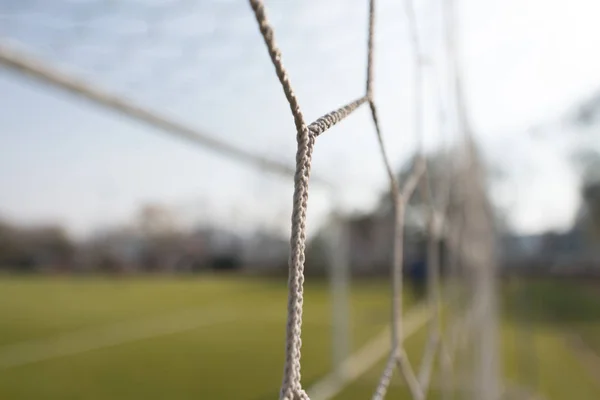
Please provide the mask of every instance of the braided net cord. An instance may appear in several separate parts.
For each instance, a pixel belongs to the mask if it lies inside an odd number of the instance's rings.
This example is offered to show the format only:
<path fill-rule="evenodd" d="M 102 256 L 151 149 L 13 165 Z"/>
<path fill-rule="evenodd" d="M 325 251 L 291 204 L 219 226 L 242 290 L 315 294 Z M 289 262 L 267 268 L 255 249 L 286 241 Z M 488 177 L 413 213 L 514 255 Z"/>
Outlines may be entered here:
<path fill-rule="evenodd" d="M 422 56 L 418 41 L 416 23 L 411 0 L 406 0 L 406 8 L 415 62 L 415 128 L 419 145 L 411 172 L 401 186 L 393 171 L 382 136 L 373 91 L 373 70 L 375 15 L 375 0 L 370 0 L 369 7 L 367 73 L 365 95 L 325 115 L 307 126 L 282 61 L 281 53 L 277 46 L 272 28 L 267 18 L 262 0 L 249 0 L 267 49 L 294 118 L 297 135 L 297 147 L 291 227 L 288 285 L 288 295 L 285 360 L 280 400 L 304 400 L 309 398 L 301 384 L 301 327 L 302 323 L 307 204 L 312 155 L 316 138 L 364 104 L 368 102 L 385 170 L 388 177 L 394 213 L 393 254 L 392 263 L 392 307 L 391 352 L 373 396 L 374 400 L 383 399 L 396 367 L 407 384 L 414 399 L 419 400 L 425 399 L 436 355 L 440 346 L 447 361 L 441 364 L 451 364 L 451 353 L 444 348 L 440 332 L 440 262 L 438 241 L 448 220 L 445 215 L 449 199 L 450 185 L 441 193 L 442 203 L 435 206 L 426 164 L 422 153 L 421 94 Z M 428 242 L 427 246 L 428 290 L 429 303 L 432 313 L 427 344 L 418 375 L 414 373 L 403 346 L 402 306 L 403 270 L 403 236 L 405 211 L 412 194 L 418 189 L 427 203 L 428 221 L 427 226 Z"/>

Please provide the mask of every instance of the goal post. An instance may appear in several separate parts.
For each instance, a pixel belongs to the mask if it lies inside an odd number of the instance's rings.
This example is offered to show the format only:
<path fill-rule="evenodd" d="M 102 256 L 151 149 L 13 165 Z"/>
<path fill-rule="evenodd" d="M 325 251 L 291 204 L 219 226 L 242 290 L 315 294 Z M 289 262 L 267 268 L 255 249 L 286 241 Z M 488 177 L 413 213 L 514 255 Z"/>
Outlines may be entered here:
<path fill-rule="evenodd" d="M 339 212 L 334 211 L 331 220 L 332 227 L 329 240 L 330 246 L 329 252 L 330 256 L 329 278 L 330 282 L 332 322 L 332 359 L 333 373 L 341 378 L 344 373 L 343 366 L 345 361 L 350 355 L 351 332 L 350 313 L 350 278 L 349 235 L 347 222 Z"/>

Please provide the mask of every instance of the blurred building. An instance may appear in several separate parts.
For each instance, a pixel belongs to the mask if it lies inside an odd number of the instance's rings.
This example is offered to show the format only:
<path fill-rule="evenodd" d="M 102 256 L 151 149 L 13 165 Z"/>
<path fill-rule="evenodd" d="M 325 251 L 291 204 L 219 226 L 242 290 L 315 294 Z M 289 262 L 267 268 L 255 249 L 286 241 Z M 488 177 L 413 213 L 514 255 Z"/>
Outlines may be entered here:
<path fill-rule="evenodd" d="M 336 248 L 338 239 L 346 240 L 346 244 L 342 250 L 348 252 L 344 257 L 348 263 L 352 274 L 361 276 L 370 275 L 389 275 L 393 257 L 394 226 L 395 222 L 394 211 L 390 204 L 383 202 L 374 212 L 342 216 L 329 221 L 318 235 L 309 243 L 307 253 L 307 272 L 321 274 L 326 273 L 334 255 L 332 253 L 341 249 Z M 426 219 L 425 209 L 417 205 L 409 207 L 406 211 L 403 235 L 405 265 L 410 266 L 424 259 L 426 240 L 424 235 Z M 339 235 L 344 237 L 333 237 Z"/>
<path fill-rule="evenodd" d="M 74 245 L 60 226 L 31 226 L 27 227 L 19 226 L 5 222 L 0 222 L 0 269 L 21 271 L 58 270 L 68 270 L 72 264 L 74 253 Z"/>
<path fill-rule="evenodd" d="M 374 275 L 389 274 L 393 257 L 394 219 L 393 210 L 352 217 L 347 220 L 349 247 L 349 260 L 352 272 L 359 275 L 376 274 Z M 423 219 L 413 208 L 411 213 L 407 211 L 404 228 L 404 257 L 406 262 L 410 263 L 425 256 L 423 247 L 424 233 Z"/>
<path fill-rule="evenodd" d="M 600 248 L 594 240 L 588 235 L 581 220 L 568 230 L 563 232 L 549 232 L 533 235 L 505 235 L 500 242 L 500 263 L 505 273 L 542 274 L 582 275 L 591 274 L 600 276 Z"/>
<path fill-rule="evenodd" d="M 287 271 L 287 266 L 289 254 L 289 240 L 279 235 L 264 231 L 258 231 L 247 236 L 243 243 L 242 259 L 245 270 L 257 273 L 271 273 Z"/>
<path fill-rule="evenodd" d="M 141 269 L 143 251 L 145 244 L 144 237 L 136 230 L 128 228 L 116 228 L 114 229 L 109 229 L 98 232 L 88 239 L 78 245 L 76 255 L 76 270 L 79 272 L 99 271 L 104 272 L 136 272 Z"/>

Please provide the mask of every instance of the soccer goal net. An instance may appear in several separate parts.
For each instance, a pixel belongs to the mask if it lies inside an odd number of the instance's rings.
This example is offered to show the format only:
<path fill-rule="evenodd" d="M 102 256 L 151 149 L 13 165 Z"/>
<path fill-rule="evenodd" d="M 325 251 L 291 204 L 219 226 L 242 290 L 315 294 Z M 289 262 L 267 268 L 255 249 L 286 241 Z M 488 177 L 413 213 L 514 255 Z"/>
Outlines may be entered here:
<path fill-rule="evenodd" d="M 260 0 L 251 0 L 234 13 L 226 3 L 215 2 L 208 19 L 209 7 L 193 1 L 66 1 L 54 2 L 4 2 L 0 11 L 0 64 L 11 71 L 34 78 L 196 144 L 212 152 L 279 175 L 293 184 L 289 255 L 287 316 L 281 400 L 331 399 L 369 370 L 377 370 L 371 398 L 385 399 L 393 378 L 398 377 L 413 400 L 438 397 L 500 400 L 504 392 L 499 366 L 495 280 L 495 229 L 475 133 L 470 127 L 463 91 L 458 49 L 456 10 L 452 1 L 399 1 L 397 5 L 371 0 L 347 13 L 344 1 L 333 11 L 330 4 L 296 2 L 283 12 L 281 4 L 273 4 L 274 13 Z M 311 220 L 325 214 L 312 214 L 308 202 L 316 192 L 338 212 L 345 197 L 360 197 L 373 188 L 354 177 L 373 170 L 385 172 L 379 182 L 384 189 L 376 211 L 367 218 L 351 218 L 339 211 L 330 221 L 328 261 L 331 271 L 334 362 L 332 373 L 307 388 L 301 380 L 302 321 L 311 311 L 304 309 L 305 268 Z M 262 90 L 284 90 L 279 104 L 267 103 L 269 118 L 254 121 L 241 145 L 194 128 L 188 117 L 172 112 L 173 103 L 190 110 L 202 96 L 206 105 L 216 96 L 208 82 L 217 79 L 235 80 L 238 86 L 227 95 L 235 99 L 245 89 L 247 102 L 262 102 Z M 367 273 L 382 264 L 390 283 L 390 322 L 382 337 L 353 352 L 348 347 L 348 281 L 355 272 Z M 270 157 L 263 151 L 261 131 L 275 120 L 287 121 L 286 137 L 296 136 L 295 155 Z M 355 145 L 338 160 L 343 181 L 323 177 L 318 168 L 328 163 L 319 153 L 318 141 L 330 152 L 355 139 Z M 312 66 L 300 74 L 307 83 L 323 69 L 331 69 L 330 79 L 341 79 L 336 86 L 317 79 L 297 90 L 294 77 L 284 66 L 295 45 L 306 51 L 296 53 L 293 64 Z M 328 41 L 333 33 L 322 29 L 317 39 L 303 26 L 345 24 L 350 25 L 347 36 Z M 328 130 L 353 114 L 364 116 L 353 136 L 344 134 L 351 121 L 334 134 Z M 424 333 L 418 357 L 412 357 L 406 342 L 422 325 Z M 408 276 L 415 291 L 422 285 L 424 294 L 420 302 L 405 304 Z M 409 65 L 407 76 L 389 83 L 380 78 L 399 75 L 388 63 Z M 393 52 L 395 34 L 401 35 L 408 51 L 398 60 Z M 368 141 L 379 146 L 377 159 L 366 157 L 362 149 Z M 378 229 L 365 244 L 359 227 L 370 224 Z M 321 104 L 331 102 L 333 110 L 312 121 L 305 116 L 322 112 Z M 365 56 L 351 65 L 345 55 L 336 62 L 341 47 L 345 54 Z M 259 74 L 271 83 L 268 88 L 253 84 Z M 234 121 L 237 116 L 224 110 L 220 118 Z M 247 109 L 238 108 L 236 113 L 252 113 L 253 104 L 246 104 Z M 233 76 L 218 78 L 226 66 Z M 392 124 L 401 115 L 411 123 Z M 403 92 L 399 104 L 391 104 L 398 92 Z M 405 160 L 403 172 L 397 173 L 399 159 Z M 268 201 L 267 194 L 247 203 Z M 304 104 L 303 97 L 316 99 Z M 287 34 L 278 37 L 279 27 Z M 164 100 L 175 93 L 178 99 Z M 290 112 L 296 129 L 291 128 Z"/>

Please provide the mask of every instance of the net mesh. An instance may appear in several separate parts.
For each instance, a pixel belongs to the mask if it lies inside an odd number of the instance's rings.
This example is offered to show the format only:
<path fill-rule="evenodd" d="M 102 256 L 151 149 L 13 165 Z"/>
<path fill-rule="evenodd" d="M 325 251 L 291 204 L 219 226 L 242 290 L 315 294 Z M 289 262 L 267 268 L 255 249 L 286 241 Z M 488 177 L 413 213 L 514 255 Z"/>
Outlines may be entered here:
<path fill-rule="evenodd" d="M 443 364 L 446 375 L 453 362 L 452 351 L 444 346 L 440 328 L 441 318 L 439 241 L 448 218 L 446 211 L 448 199 L 446 193 L 441 194 L 441 204 L 434 204 L 426 164 L 421 151 L 415 155 L 412 172 L 404 182 L 399 183 L 389 161 L 379 122 L 373 92 L 373 65 L 375 18 L 375 0 L 370 1 L 369 16 L 366 95 L 322 117 L 310 124 L 306 123 L 286 71 L 262 2 L 258 0 L 250 0 L 251 4 L 274 67 L 293 114 L 297 132 L 296 170 L 294 180 L 294 188 L 289 276 L 288 313 L 285 366 L 280 398 L 289 400 L 309 399 L 301 384 L 301 360 L 304 269 L 306 241 L 306 214 L 312 159 L 316 138 L 362 105 L 368 103 L 384 166 L 388 174 L 395 219 L 394 228 L 392 275 L 392 324 L 391 352 L 372 399 L 384 399 L 394 370 L 398 369 L 415 399 L 426 399 L 436 354 L 442 346 L 446 360 Z M 481 168 L 471 136 L 465 131 L 462 159 L 465 163 L 458 169 L 458 179 L 463 183 L 460 208 L 469 209 L 469 216 L 462 219 L 460 240 L 452 246 L 461 259 L 460 265 L 467 270 L 465 274 L 476 280 L 473 303 L 478 305 L 473 311 L 478 320 L 476 326 L 486 331 L 479 334 L 481 363 L 478 367 L 481 375 L 473 389 L 478 399 L 496 399 L 499 395 L 494 368 L 495 358 L 492 352 L 495 327 L 491 320 L 492 300 L 493 248 L 493 231 L 480 173 Z M 402 316 L 403 237 L 405 209 L 416 188 L 421 188 L 423 198 L 427 201 L 428 215 L 427 231 L 428 237 L 428 300 L 432 316 L 429 324 L 427 345 L 417 374 L 406 354 L 404 347 Z M 416 85 L 420 87 L 422 60 L 412 2 L 406 1 L 416 65 Z M 459 93 L 457 100 L 464 117 L 464 105 Z M 417 136 L 421 138 L 420 123 L 417 123 Z M 420 120 L 420 107 L 416 106 L 417 119 Z M 420 104 L 420 97 L 415 95 L 415 104 Z"/>
<path fill-rule="evenodd" d="M 195 70 L 193 54 L 199 51 L 189 32 L 169 42 L 159 40 L 172 21 L 189 14 L 197 5 L 192 0 L 153 3 L 104 1 L 105 7 L 97 8 L 98 1 L 66 1 L 59 4 L 70 9 L 71 25 L 42 26 L 38 29 L 76 30 L 79 38 L 85 38 L 91 30 L 104 27 L 117 15 L 144 14 L 136 24 L 125 24 L 130 31 L 116 33 L 112 42 L 95 49 L 97 57 L 85 57 L 95 77 L 74 78 L 74 71 L 54 68 L 47 62 L 27 55 L 8 39 L 0 41 L 0 61 L 6 67 L 51 83 L 102 105 L 222 154 L 270 171 L 294 177 L 294 185 L 288 283 L 289 291 L 284 373 L 280 394 L 280 399 L 295 400 L 310 398 L 301 385 L 301 359 L 304 270 L 307 234 L 307 208 L 310 182 L 332 186 L 327 180 L 311 174 L 313 154 L 317 138 L 356 110 L 368 105 L 383 164 L 389 181 L 389 191 L 394 212 L 393 255 L 391 268 L 392 298 L 390 352 L 372 399 L 384 399 L 394 373 L 400 373 L 415 400 L 428 398 L 435 366 L 439 365 L 441 391 L 444 399 L 454 398 L 457 392 L 477 400 L 499 399 L 501 391 L 497 368 L 494 272 L 494 232 L 490 207 L 486 198 L 483 168 L 467 121 L 455 45 L 453 6 L 450 1 L 443 2 L 448 71 L 453 108 L 438 118 L 448 125 L 450 113 L 456 118 L 454 130 L 461 133 L 460 140 L 450 149 L 452 165 L 436 185 L 426 159 L 423 144 L 423 101 L 421 87 L 429 63 L 422 48 L 414 5 L 411 0 L 404 1 L 412 47 L 415 87 L 413 100 L 417 150 L 413 156 L 411 173 L 400 179 L 394 171 L 382 133 L 374 91 L 374 66 L 376 19 L 376 0 L 369 1 L 365 94 L 308 124 L 286 71 L 262 0 L 249 1 L 295 122 L 297 143 L 296 162 L 294 167 L 217 139 L 164 114 L 153 111 L 129 100 L 129 94 L 143 87 L 143 80 L 105 82 L 99 76 L 114 72 L 115 66 L 105 60 L 130 59 L 138 55 L 141 42 L 159 42 L 160 57 L 168 61 L 143 63 L 155 55 L 142 55 L 143 73 L 125 74 L 158 80 L 179 90 L 188 86 L 194 78 L 194 72 L 172 74 L 172 70 Z M 408 359 L 404 346 L 406 335 L 403 316 L 403 274 L 406 212 L 416 194 L 425 202 L 427 249 L 427 341 L 418 368 Z M 8 37 L 26 35 L 28 31 L 20 29 L 34 22 L 36 13 L 53 14 L 48 5 L 32 1 L 21 4 L 8 2 L 4 6 L 14 4 L 18 10 L 4 9 L 1 16 L 5 30 L 12 32 Z M 53 58 L 65 60 L 77 56 L 70 41 L 59 35 L 52 35 L 48 47 L 52 49 Z M 439 243 L 445 242 L 447 255 L 441 257 Z M 218 32 L 217 25 L 200 28 Z M 108 58 L 102 51 L 118 52 Z"/>

